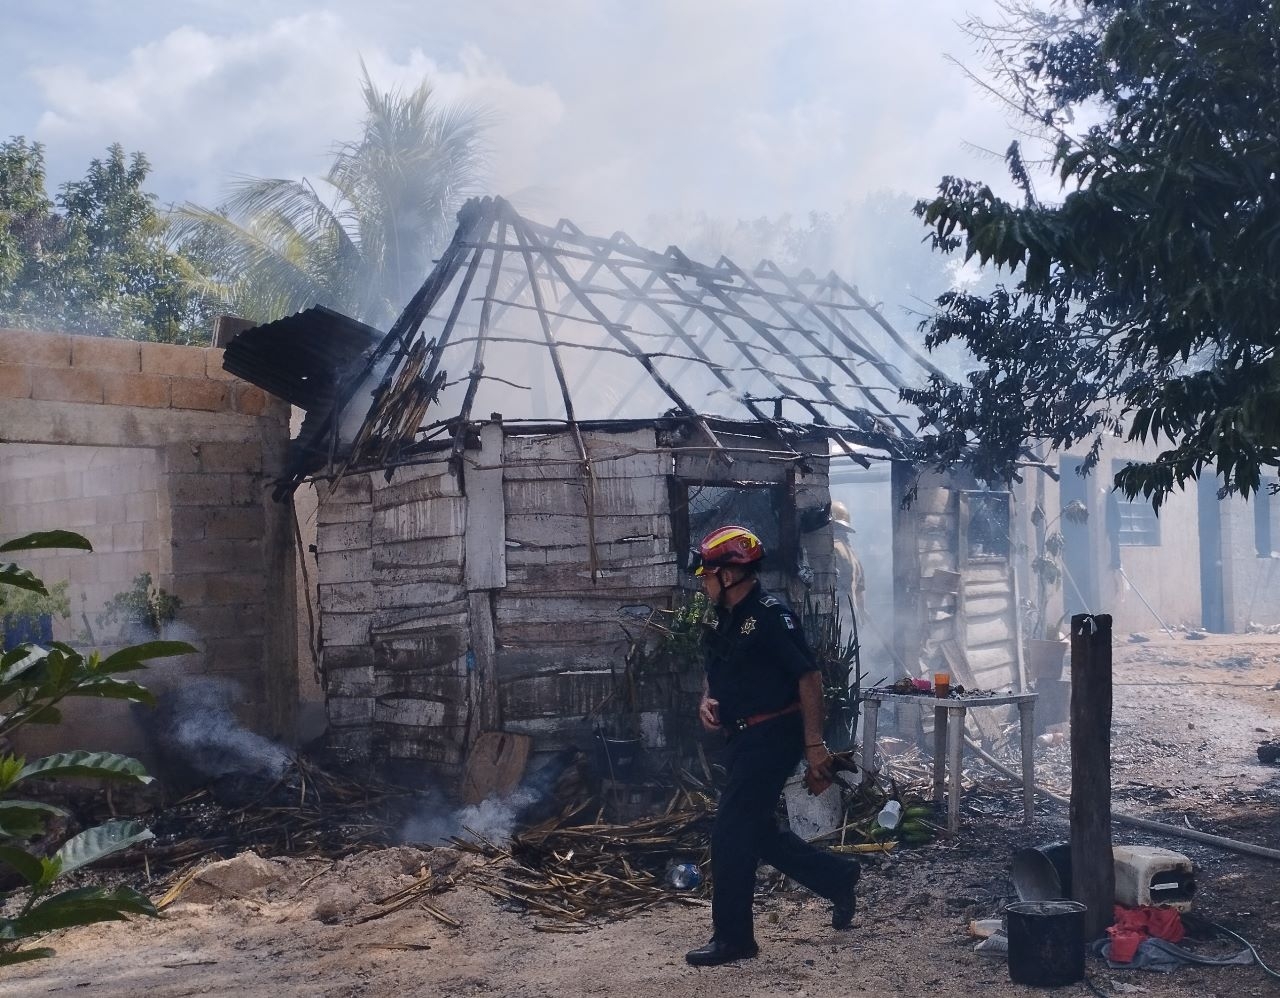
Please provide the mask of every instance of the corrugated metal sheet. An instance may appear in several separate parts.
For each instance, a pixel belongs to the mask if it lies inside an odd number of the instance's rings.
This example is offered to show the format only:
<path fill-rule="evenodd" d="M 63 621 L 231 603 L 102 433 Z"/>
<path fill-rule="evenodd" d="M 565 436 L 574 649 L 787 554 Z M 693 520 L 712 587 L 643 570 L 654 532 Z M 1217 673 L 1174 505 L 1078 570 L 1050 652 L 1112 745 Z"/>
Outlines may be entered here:
<path fill-rule="evenodd" d="M 225 351 L 223 366 L 225 370 L 307 411 L 326 411 L 332 406 L 341 377 L 357 363 L 368 356 L 384 336 L 382 332 L 323 306 L 315 306 L 296 314 L 246 330 L 232 339 Z"/>

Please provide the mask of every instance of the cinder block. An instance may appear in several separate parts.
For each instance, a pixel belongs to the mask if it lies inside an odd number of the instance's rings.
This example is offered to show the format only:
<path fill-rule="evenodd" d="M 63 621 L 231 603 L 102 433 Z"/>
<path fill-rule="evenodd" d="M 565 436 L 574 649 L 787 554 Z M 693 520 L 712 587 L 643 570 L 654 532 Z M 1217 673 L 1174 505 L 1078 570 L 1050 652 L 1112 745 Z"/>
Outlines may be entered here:
<path fill-rule="evenodd" d="M 0 364 L 0 397 L 13 398 L 29 398 L 32 390 L 31 368 L 23 365 L 7 364 Z"/>
<path fill-rule="evenodd" d="M 32 398 L 40 400 L 71 402 L 102 403 L 104 395 L 102 378 L 98 372 L 68 368 L 37 368 L 32 371 Z"/>
<path fill-rule="evenodd" d="M 187 473 L 199 473 L 202 469 L 200 462 L 201 445 L 197 443 L 184 442 L 165 446 L 162 451 L 164 469 L 168 474 Z"/>
<path fill-rule="evenodd" d="M 262 538 L 265 527 L 265 515 L 261 505 L 249 505 L 237 507 L 211 510 L 205 528 L 205 537 L 210 538 L 241 539 Z"/>
<path fill-rule="evenodd" d="M 71 338 L 73 367 L 103 371 L 130 372 L 141 372 L 141 342 L 111 337 L 76 335 Z"/>
<path fill-rule="evenodd" d="M 146 549 L 146 525 L 141 523 L 113 522 L 110 528 L 112 548 L 118 552 L 139 552 Z"/>
<path fill-rule="evenodd" d="M 173 507 L 170 516 L 170 530 L 173 541 L 200 540 L 204 538 L 207 524 L 214 512 L 212 508 L 202 506 L 182 505 Z"/>
<path fill-rule="evenodd" d="M 264 641 L 262 637 L 236 637 L 229 635 L 211 635 L 204 638 L 204 645 L 211 670 L 223 673 L 232 672 L 244 672 L 242 681 L 248 684 L 259 685 L 260 674 L 264 656 Z"/>
<path fill-rule="evenodd" d="M 220 539 L 180 540 L 175 538 L 173 544 L 173 555 L 175 564 L 181 564 L 186 571 L 218 572 L 254 569 L 262 564 L 261 544 L 259 540 Z"/>
<path fill-rule="evenodd" d="M 228 476 L 230 480 L 230 490 L 229 501 L 231 505 L 241 506 L 259 504 L 269 499 L 271 484 L 260 475 L 237 474 Z"/>
<path fill-rule="evenodd" d="M 205 348 L 152 343 L 143 343 L 141 351 L 141 372 L 146 373 L 168 375 L 179 377 L 204 380 L 206 368 Z"/>
<path fill-rule="evenodd" d="M 170 379 L 165 376 L 147 374 L 106 371 L 102 376 L 105 403 L 111 405 L 125 405 L 146 408 L 168 408 L 170 404 Z"/>
<path fill-rule="evenodd" d="M 254 473 L 262 469 L 261 445 L 253 442 L 235 443 L 209 442 L 201 445 L 199 456 L 201 469 L 208 472 Z"/>
<path fill-rule="evenodd" d="M 224 356 L 224 350 L 220 348 L 205 348 L 206 371 L 206 377 L 212 380 L 231 381 L 237 380 L 235 376 L 225 370 L 223 366 Z"/>
<path fill-rule="evenodd" d="M 154 521 L 158 515 L 158 506 L 157 495 L 155 491 L 136 492 L 125 497 L 125 518 L 127 522 L 143 522 Z"/>
<path fill-rule="evenodd" d="M 170 404 L 172 408 L 216 412 L 220 412 L 229 408 L 230 386 L 225 383 L 201 379 L 173 378 L 170 387 Z"/>
<path fill-rule="evenodd" d="M 125 496 L 100 496 L 95 499 L 95 514 L 99 523 L 106 525 L 123 524 L 127 522 L 127 505 Z M 139 536 L 141 536 L 142 524 L 138 522 Z"/>
<path fill-rule="evenodd" d="M 262 599 L 266 591 L 266 576 L 260 572 L 222 572 L 205 576 L 205 602 L 209 605 L 221 605 L 231 603 L 257 602 Z"/>
<path fill-rule="evenodd" d="M 266 413 L 269 397 L 266 392 L 256 386 L 241 382 L 237 382 L 234 386 L 234 408 L 236 412 L 258 416 Z"/>
<path fill-rule="evenodd" d="M 184 506 L 213 506 L 226 505 L 231 502 L 231 476 L 227 474 L 169 474 L 169 500 L 173 507 Z"/>
<path fill-rule="evenodd" d="M 70 368 L 72 356 L 72 338 L 69 334 L 5 329 L 0 331 L 0 363 L 51 368 Z"/>

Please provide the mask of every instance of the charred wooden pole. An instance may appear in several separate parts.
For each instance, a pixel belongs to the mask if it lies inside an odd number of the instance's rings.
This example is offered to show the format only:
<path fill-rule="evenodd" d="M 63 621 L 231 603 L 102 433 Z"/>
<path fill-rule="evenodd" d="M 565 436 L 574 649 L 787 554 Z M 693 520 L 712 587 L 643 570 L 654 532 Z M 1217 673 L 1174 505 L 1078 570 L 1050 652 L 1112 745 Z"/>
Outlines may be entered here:
<path fill-rule="evenodd" d="M 1070 815 L 1070 835 L 1072 870 L 1071 898 L 1086 905 L 1085 926 L 1087 940 L 1101 937 L 1113 919 L 1114 879 L 1111 832 L 1110 744 L 1112 712 L 1112 616 L 1108 615 L 1075 614 L 1071 622 L 1071 750 L 1072 784 Z"/>

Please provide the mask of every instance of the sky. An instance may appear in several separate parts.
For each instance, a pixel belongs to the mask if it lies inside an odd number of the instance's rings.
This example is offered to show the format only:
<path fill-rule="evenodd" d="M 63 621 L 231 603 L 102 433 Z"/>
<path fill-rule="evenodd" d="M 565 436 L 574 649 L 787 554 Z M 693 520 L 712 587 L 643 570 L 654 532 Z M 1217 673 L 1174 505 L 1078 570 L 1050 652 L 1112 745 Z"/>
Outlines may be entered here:
<path fill-rule="evenodd" d="M 841 205 L 885 190 L 927 197 L 946 173 L 998 180 L 1002 166 L 979 149 L 1004 150 L 1012 132 L 998 105 L 945 57 L 979 61 L 957 24 L 967 11 L 990 15 L 995 0 L 521 0 L 459 2 L 246 0 L 0 0 L 0 132 L 45 142 L 51 187 L 78 176 L 113 141 L 146 153 L 155 168 L 149 186 L 164 203 L 216 204 L 234 174 L 295 177 L 322 174 L 335 143 L 358 136 L 360 60 L 379 86 L 409 88 L 429 76 L 444 99 L 477 102 L 493 110 L 491 192 L 510 195 L 545 221 L 565 215 L 598 232 L 634 227 L 653 214 L 704 213 L 730 219 L 838 210 Z"/>

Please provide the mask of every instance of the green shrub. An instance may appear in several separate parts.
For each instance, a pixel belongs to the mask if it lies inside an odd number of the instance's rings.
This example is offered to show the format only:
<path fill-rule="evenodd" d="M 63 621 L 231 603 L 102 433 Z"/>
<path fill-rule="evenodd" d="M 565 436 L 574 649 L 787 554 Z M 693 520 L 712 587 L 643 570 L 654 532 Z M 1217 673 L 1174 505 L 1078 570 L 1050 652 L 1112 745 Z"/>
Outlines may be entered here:
<path fill-rule="evenodd" d="M 49 947 L 20 948 L 52 930 L 125 918 L 131 914 L 157 915 L 151 900 L 130 887 L 84 887 L 55 891 L 56 882 L 74 870 L 153 836 L 140 822 L 115 820 L 84 830 L 47 854 L 32 843 L 46 834 L 49 821 L 67 814 L 49 803 L 12 796 L 28 782 L 88 778 L 148 783 L 151 779 L 137 760 L 116 753 L 79 751 L 59 753 L 31 761 L 0 751 L 0 863 L 15 871 L 23 885 L 0 895 L 7 914 L 0 915 L 0 966 L 54 955 Z M 153 696 L 138 683 L 117 678 L 117 674 L 142 668 L 147 660 L 196 651 L 184 642 L 154 641 L 122 649 L 104 658 L 97 651 L 85 655 L 58 641 L 46 648 L 26 643 L 0 655 L 0 742 L 25 724 L 57 724 L 62 718 L 57 704 L 68 697 L 94 697 L 152 704 Z M 66 531 L 49 531 L 25 536 L 0 545 L 0 553 L 51 548 L 93 549 L 85 537 Z M 50 597 L 49 589 L 31 572 L 13 563 L 0 563 L 0 593 Z"/>

